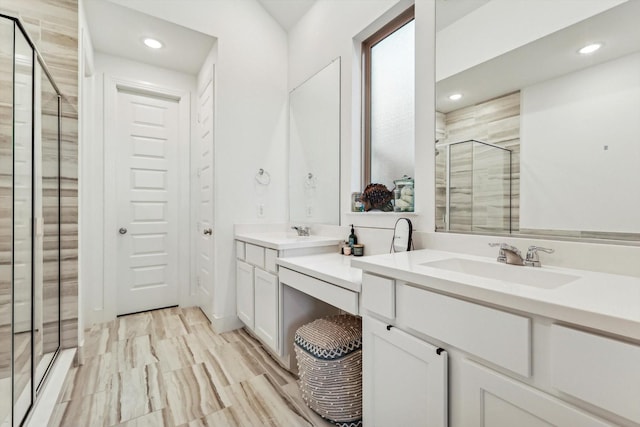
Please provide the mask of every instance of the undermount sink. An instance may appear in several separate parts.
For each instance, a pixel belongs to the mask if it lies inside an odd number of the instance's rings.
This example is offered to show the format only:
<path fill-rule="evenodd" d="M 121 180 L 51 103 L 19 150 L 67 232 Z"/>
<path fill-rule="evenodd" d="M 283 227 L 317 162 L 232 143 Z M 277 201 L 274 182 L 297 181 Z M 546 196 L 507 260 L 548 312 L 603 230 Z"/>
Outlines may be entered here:
<path fill-rule="evenodd" d="M 555 272 L 533 267 L 516 266 L 497 263 L 492 263 L 460 258 L 450 258 L 423 263 L 421 265 L 426 267 L 437 268 L 454 272 L 478 276 L 485 278 L 497 280 L 546 289 L 553 289 L 572 282 L 580 278 L 577 276 Z"/>

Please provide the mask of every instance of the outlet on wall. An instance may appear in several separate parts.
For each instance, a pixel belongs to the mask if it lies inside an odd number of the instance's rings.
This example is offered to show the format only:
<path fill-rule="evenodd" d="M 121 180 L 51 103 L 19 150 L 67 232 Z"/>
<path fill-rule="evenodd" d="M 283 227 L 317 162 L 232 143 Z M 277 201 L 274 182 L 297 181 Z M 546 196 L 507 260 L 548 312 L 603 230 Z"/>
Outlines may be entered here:
<path fill-rule="evenodd" d="M 312 217 L 313 215 L 313 210 L 312 206 L 307 206 L 306 209 L 306 216 L 308 217 Z"/>
<path fill-rule="evenodd" d="M 260 203 L 257 206 L 257 216 L 259 217 L 263 217 L 264 215 L 264 204 Z"/>

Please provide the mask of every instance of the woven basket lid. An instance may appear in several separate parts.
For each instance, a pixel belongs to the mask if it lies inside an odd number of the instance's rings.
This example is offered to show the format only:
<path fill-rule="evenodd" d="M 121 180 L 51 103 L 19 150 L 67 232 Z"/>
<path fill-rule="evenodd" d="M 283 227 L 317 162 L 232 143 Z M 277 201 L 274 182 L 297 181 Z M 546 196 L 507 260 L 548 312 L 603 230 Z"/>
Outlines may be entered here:
<path fill-rule="evenodd" d="M 318 358 L 325 359 L 335 359 L 340 358 L 362 347 L 362 332 L 361 319 L 355 316 L 342 314 L 318 319 L 299 328 L 296 333 L 295 340 L 296 345 Z"/>

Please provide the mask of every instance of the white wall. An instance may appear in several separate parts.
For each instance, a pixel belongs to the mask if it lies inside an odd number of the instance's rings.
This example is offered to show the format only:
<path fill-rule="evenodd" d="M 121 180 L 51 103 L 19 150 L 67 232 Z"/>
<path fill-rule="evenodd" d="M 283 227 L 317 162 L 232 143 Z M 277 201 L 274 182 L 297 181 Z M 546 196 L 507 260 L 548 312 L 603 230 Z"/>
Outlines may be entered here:
<path fill-rule="evenodd" d="M 287 104 L 287 34 L 255 0 L 230 1 L 184 0 L 179 1 L 157 0 L 112 0 L 117 3 L 216 37 L 218 41 L 216 70 L 215 175 L 216 189 L 215 242 L 214 327 L 221 331 L 235 324 L 235 265 L 233 253 L 233 224 L 245 222 L 282 222 L 288 219 L 286 198 L 287 178 L 286 172 Z M 257 217 L 255 175 L 261 167 L 271 174 L 271 182 L 264 199 L 264 217 Z"/>
<path fill-rule="evenodd" d="M 381 226 L 388 227 L 392 226 L 397 216 L 392 214 L 374 217 L 366 214 L 350 214 L 350 196 L 353 191 L 362 191 L 361 170 L 361 42 L 410 6 L 413 2 L 405 0 L 372 0 L 364 2 L 360 0 L 321 1 L 316 2 L 308 12 L 289 32 L 289 91 L 316 73 L 337 57 L 341 57 L 341 128 L 340 132 L 341 144 L 341 224 L 354 223 L 361 226 L 377 227 Z"/>
<path fill-rule="evenodd" d="M 640 181 L 640 145 L 637 140 L 640 133 L 640 54 L 634 54 L 522 89 L 521 109 L 521 195 L 520 226 L 525 229 L 534 229 L 640 233 L 640 191 L 637 186 Z"/>

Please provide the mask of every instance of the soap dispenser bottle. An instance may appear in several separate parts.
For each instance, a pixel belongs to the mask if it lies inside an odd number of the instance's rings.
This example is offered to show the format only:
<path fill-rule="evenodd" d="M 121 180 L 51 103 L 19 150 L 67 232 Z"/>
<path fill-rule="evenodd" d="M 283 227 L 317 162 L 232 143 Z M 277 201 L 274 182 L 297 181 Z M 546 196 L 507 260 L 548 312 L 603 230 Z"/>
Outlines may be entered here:
<path fill-rule="evenodd" d="M 349 236 L 348 237 L 348 242 L 350 247 L 353 248 L 353 245 L 357 244 L 357 237 L 355 234 L 354 227 L 352 223 L 351 226 L 351 232 Z"/>

